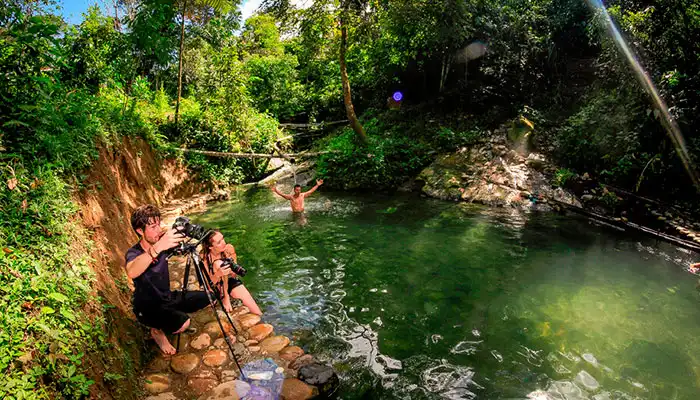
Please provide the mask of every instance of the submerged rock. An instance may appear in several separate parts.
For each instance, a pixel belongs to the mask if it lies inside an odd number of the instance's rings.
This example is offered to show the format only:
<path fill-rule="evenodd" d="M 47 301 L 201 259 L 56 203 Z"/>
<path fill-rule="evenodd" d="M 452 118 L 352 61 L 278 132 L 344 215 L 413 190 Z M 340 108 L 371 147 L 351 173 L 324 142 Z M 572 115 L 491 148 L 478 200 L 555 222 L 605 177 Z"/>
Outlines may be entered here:
<path fill-rule="evenodd" d="M 320 394 L 324 396 L 329 396 L 337 390 L 339 383 L 339 378 L 333 369 L 329 366 L 318 363 L 313 363 L 301 367 L 298 372 L 298 376 L 300 380 L 310 385 L 316 386 L 319 390 Z"/>

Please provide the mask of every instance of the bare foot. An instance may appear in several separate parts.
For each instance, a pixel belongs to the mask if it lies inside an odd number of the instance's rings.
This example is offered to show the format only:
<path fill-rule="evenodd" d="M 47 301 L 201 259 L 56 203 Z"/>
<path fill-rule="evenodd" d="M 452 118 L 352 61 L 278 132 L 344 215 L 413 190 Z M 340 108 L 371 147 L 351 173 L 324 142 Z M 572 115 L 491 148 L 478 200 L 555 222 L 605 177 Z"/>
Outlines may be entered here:
<path fill-rule="evenodd" d="M 226 312 L 231 312 L 232 310 L 232 304 L 231 306 L 230 298 L 227 297 L 223 299 L 223 305 Z"/>
<path fill-rule="evenodd" d="M 158 345 L 165 355 L 172 355 L 176 353 L 176 349 L 171 345 L 163 331 L 158 329 L 151 328 L 151 335 L 152 337 Z"/>

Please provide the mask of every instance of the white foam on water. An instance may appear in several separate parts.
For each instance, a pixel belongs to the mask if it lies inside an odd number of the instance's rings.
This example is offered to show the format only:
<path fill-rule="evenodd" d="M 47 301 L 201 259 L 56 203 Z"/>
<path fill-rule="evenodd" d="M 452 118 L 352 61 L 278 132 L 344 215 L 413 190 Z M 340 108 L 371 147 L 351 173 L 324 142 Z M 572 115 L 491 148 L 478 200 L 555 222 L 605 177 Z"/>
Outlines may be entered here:
<path fill-rule="evenodd" d="M 454 354 L 465 354 L 470 355 L 476 353 L 478 350 L 477 345 L 483 343 L 483 341 L 461 341 L 449 351 Z"/>

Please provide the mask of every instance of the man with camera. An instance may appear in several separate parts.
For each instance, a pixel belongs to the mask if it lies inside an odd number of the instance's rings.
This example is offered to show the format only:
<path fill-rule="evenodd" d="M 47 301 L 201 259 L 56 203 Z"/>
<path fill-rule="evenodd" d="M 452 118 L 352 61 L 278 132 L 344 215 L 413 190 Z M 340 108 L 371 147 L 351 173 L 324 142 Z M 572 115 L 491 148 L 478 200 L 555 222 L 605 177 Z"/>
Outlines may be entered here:
<path fill-rule="evenodd" d="M 166 333 L 178 334 L 186 330 L 191 323 L 187 314 L 195 312 L 209 305 L 208 297 L 204 291 L 188 291 L 184 294 L 178 291 L 171 291 L 167 256 L 167 251 L 179 245 L 185 238 L 181 231 L 171 228 L 164 232 L 160 229 L 161 217 L 158 208 L 153 205 L 144 205 L 136 209 L 131 216 L 131 225 L 140 240 L 125 253 L 127 276 L 133 280 L 135 288 L 133 296 L 133 309 L 138 321 L 151 328 L 151 335 L 166 356 L 175 354 L 176 350 L 168 340 Z"/>

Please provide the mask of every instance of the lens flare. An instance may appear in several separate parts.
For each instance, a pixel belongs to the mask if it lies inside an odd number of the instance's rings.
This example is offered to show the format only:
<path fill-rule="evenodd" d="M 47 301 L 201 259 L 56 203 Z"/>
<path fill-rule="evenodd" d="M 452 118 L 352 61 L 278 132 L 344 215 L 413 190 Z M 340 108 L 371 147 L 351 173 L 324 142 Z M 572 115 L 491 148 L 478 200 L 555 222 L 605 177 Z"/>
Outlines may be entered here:
<path fill-rule="evenodd" d="M 691 162 L 685 142 L 678 125 L 671 115 L 666 104 L 662 98 L 647 72 L 643 68 L 638 59 L 621 34 L 601 0 L 586 0 L 589 7 L 595 12 L 600 12 L 603 18 L 603 22 L 618 48 L 623 54 L 632 68 L 636 77 L 650 96 L 654 106 L 660 111 L 662 124 L 673 143 L 676 151 L 693 183 L 698 191 L 700 191 L 700 183 L 696 174 L 692 167 Z"/>
<path fill-rule="evenodd" d="M 398 102 L 402 101 L 403 97 L 403 95 L 399 90 L 392 95 L 392 98 L 397 102 Z"/>

